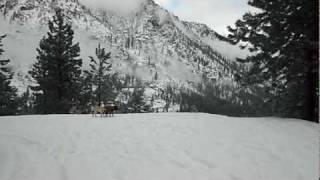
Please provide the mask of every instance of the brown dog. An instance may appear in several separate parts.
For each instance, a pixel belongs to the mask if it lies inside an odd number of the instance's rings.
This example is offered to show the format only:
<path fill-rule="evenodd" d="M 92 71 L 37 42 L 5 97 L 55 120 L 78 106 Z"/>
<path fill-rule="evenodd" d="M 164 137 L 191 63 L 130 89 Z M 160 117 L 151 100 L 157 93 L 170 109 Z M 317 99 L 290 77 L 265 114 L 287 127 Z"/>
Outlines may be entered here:
<path fill-rule="evenodd" d="M 110 115 L 111 116 L 109 117 L 114 116 L 114 112 L 118 110 L 118 106 L 114 105 L 107 105 L 104 107 L 105 111 L 106 112 L 104 112 L 106 116 Z"/>

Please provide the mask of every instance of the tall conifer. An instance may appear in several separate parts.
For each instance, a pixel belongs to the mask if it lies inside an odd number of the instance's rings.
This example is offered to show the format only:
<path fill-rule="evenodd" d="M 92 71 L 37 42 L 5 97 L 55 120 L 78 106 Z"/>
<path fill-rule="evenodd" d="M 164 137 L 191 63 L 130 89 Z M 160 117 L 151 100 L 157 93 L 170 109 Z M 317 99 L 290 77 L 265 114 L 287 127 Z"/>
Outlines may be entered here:
<path fill-rule="evenodd" d="M 0 115 L 11 115 L 16 113 L 17 109 L 16 101 L 17 95 L 17 89 L 11 86 L 11 82 L 13 75 L 11 71 L 11 69 L 8 65 L 10 61 L 11 60 L 5 59 L 7 60 L 2 60 L 0 59 Z M 1 48 L 3 47 L 2 40 L 6 36 L 0 36 L 0 58 L 3 53 L 5 51 Z"/>
<path fill-rule="evenodd" d="M 36 108 L 39 113 L 68 113 L 71 108 L 77 104 L 77 99 L 79 94 L 80 80 L 82 61 L 79 57 L 80 51 L 79 43 L 74 44 L 73 42 L 74 32 L 71 25 L 65 21 L 64 13 L 58 9 L 53 19 L 48 22 L 49 31 L 45 37 L 40 42 L 39 48 L 37 48 L 38 55 L 37 57 L 37 61 L 30 72 L 31 75 L 38 85 L 33 87 L 32 90 L 35 91 L 36 99 Z"/>
<path fill-rule="evenodd" d="M 235 44 L 241 44 L 243 48 L 247 48 L 254 54 L 244 59 L 237 59 L 243 63 L 247 63 L 250 68 L 249 71 L 240 73 L 238 76 L 243 85 L 254 85 L 265 88 L 270 93 L 268 101 L 273 105 L 274 113 L 284 116 L 289 117 L 301 118 L 314 121 L 318 121 L 318 99 L 317 95 L 318 83 L 318 1 L 302 1 L 290 0 L 288 1 L 250 0 L 249 5 L 259 9 L 257 13 L 246 13 L 241 20 L 236 21 L 235 28 L 228 27 L 231 33 L 229 36 L 230 41 Z"/>
<path fill-rule="evenodd" d="M 112 86 L 111 79 L 111 75 L 110 70 L 111 72 L 112 65 L 110 61 L 111 55 L 111 53 L 106 53 L 105 48 L 101 48 L 100 43 L 98 46 L 95 53 L 97 58 L 96 60 L 94 57 L 90 56 L 90 70 L 85 72 L 87 78 L 88 76 L 91 80 L 93 89 L 94 102 L 95 104 L 99 105 L 103 101 L 109 100 L 107 99 L 110 98 L 113 89 Z"/>

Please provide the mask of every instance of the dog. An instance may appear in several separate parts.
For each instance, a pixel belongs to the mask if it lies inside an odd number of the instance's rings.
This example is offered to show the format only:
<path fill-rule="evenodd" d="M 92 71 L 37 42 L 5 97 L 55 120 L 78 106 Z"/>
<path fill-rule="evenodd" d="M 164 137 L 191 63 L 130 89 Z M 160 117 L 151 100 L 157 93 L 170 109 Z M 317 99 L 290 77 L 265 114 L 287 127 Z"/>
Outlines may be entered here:
<path fill-rule="evenodd" d="M 112 116 L 114 116 L 114 112 L 118 110 L 118 106 L 114 105 L 114 104 L 110 105 L 107 105 L 104 107 L 105 111 L 105 115 L 108 116 L 109 114 L 110 118 Z"/>
<path fill-rule="evenodd" d="M 118 106 L 117 106 L 113 104 L 108 104 L 110 105 L 102 106 L 95 106 L 93 107 L 92 105 L 91 109 L 92 117 L 96 117 L 98 112 L 100 115 L 100 117 L 108 116 L 109 115 L 110 117 L 114 116 L 114 112 L 118 110 Z"/>
<path fill-rule="evenodd" d="M 91 106 L 91 109 L 92 117 L 96 117 L 97 115 L 97 113 L 99 113 L 101 118 L 102 117 L 103 117 L 105 112 L 105 108 L 100 106 Z"/>

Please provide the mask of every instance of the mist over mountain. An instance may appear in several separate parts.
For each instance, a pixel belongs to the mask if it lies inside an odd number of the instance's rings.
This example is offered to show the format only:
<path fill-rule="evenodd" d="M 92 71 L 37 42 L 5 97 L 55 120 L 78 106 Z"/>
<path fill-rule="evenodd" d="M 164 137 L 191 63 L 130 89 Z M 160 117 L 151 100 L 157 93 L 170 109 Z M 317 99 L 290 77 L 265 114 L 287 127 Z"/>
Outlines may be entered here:
<path fill-rule="evenodd" d="M 113 71 L 125 75 L 132 75 L 152 85 L 150 95 L 164 88 L 169 84 L 175 84 L 179 87 L 194 89 L 194 85 L 206 81 L 211 81 L 216 83 L 234 85 L 234 74 L 239 70 L 239 66 L 235 61 L 235 57 L 245 56 L 246 52 L 223 41 L 223 37 L 206 25 L 194 22 L 181 21 L 178 17 L 161 7 L 152 0 L 140 0 L 132 1 L 124 0 L 115 2 L 110 0 L 104 1 L 72 0 L 0 0 L 0 34 L 8 34 L 4 41 L 5 57 L 10 58 L 15 72 L 14 84 L 23 91 L 32 83 L 27 73 L 36 59 L 36 49 L 41 39 L 47 32 L 47 22 L 54 14 L 56 8 L 62 9 L 67 19 L 72 25 L 75 31 L 75 42 L 80 42 L 81 54 L 84 65 L 84 69 L 88 68 L 89 60 L 88 56 L 93 56 L 98 43 L 112 53 Z"/>
<path fill-rule="evenodd" d="M 146 0 L 121 0 L 117 1 L 111 0 L 79 0 L 79 2 L 89 8 L 105 10 L 110 11 L 114 11 L 112 12 L 117 13 L 120 15 L 130 15 L 131 13 L 135 13 L 140 10 L 142 3 L 145 3 Z"/>

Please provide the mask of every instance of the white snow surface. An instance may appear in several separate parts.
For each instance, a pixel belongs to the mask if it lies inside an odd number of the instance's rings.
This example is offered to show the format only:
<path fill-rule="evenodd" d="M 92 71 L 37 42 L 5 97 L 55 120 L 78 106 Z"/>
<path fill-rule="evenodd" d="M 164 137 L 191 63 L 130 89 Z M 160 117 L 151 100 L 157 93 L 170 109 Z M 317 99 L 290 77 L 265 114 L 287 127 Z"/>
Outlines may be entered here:
<path fill-rule="evenodd" d="M 300 120 L 273 118 L 234 118 L 216 115 L 189 113 L 170 113 L 166 114 L 138 114 L 116 115 L 111 118 L 93 118 L 89 115 L 60 115 L 0 117 L 0 180 L 130 180 L 286 180 L 314 180 L 318 178 L 319 160 L 319 125 Z"/>

